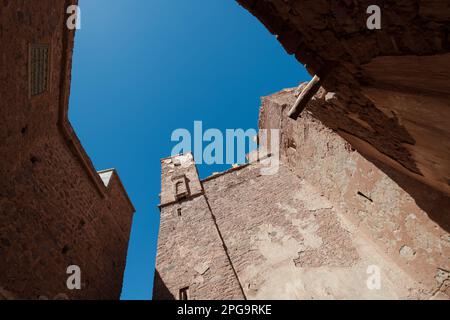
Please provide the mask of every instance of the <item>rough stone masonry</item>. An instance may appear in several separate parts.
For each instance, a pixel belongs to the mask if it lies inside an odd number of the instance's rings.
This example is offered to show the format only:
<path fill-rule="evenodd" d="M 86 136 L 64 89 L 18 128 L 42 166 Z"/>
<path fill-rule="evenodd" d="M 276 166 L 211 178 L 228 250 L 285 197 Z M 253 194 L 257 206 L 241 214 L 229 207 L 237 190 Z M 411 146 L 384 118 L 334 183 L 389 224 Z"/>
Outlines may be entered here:
<path fill-rule="evenodd" d="M 318 98 L 308 106 L 306 113 L 297 122 L 287 117 L 288 108 L 296 100 L 296 89 L 289 89 L 265 98 L 260 113 L 260 129 L 281 128 L 281 167 L 276 175 L 261 175 L 261 163 L 248 164 L 199 180 L 192 154 L 176 156 L 161 160 L 162 169 L 161 218 L 154 292 L 154 299 L 446 299 L 450 298 L 450 241 L 448 211 L 450 200 L 447 195 L 403 174 L 371 157 L 357 151 L 346 141 L 314 116 L 315 108 L 328 108 L 328 101 Z M 373 267 L 380 271 L 380 287 L 374 289 L 368 283 Z"/>
<path fill-rule="evenodd" d="M 409 175 L 450 195 L 450 2 L 441 0 L 388 0 L 382 1 L 360 0 L 237 0 L 240 4 L 253 14 L 274 34 L 289 54 L 293 54 L 304 65 L 312 75 L 320 74 L 322 70 L 328 70 L 326 79 L 322 84 L 327 100 L 335 101 L 317 115 L 323 123 L 354 144 L 364 141 L 373 149 L 392 159 Z M 381 30 L 368 30 L 366 23 L 368 16 L 366 12 L 369 5 L 378 5 L 381 10 Z"/>
<path fill-rule="evenodd" d="M 0 4 L 0 152 L 1 156 L 0 175 L 0 299 L 118 299 L 120 296 L 131 222 L 134 209 L 115 170 L 108 170 L 97 173 L 77 138 L 67 118 L 74 32 L 66 27 L 66 8 L 78 1 L 47 0 L 33 1 L 13 0 L 2 0 Z M 81 270 L 81 290 L 69 290 L 66 284 L 68 278 L 67 267 L 77 265 Z"/>

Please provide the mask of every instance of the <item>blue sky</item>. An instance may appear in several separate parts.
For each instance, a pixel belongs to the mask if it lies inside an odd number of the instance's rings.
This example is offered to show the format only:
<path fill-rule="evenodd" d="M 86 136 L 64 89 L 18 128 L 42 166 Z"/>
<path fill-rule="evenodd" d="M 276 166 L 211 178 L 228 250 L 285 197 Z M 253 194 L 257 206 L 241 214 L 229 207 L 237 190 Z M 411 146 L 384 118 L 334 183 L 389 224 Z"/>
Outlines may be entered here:
<path fill-rule="evenodd" d="M 77 31 L 74 54 L 70 108 L 70 120 L 97 170 L 113 167 L 117 169 L 136 209 L 131 233 L 123 288 L 122 299 L 151 299 L 159 222 L 160 158 L 169 156 L 176 143 L 171 141 L 171 133 L 178 128 L 193 129 L 194 121 L 202 120 L 204 129 L 217 128 L 221 130 L 239 128 L 257 128 L 260 97 L 279 91 L 283 88 L 296 86 L 310 77 L 293 57 L 288 55 L 274 37 L 264 28 L 260 22 L 232 0 L 80 0 L 82 30 Z M 226 169 L 226 165 L 202 166 L 198 168 L 202 177 Z"/>

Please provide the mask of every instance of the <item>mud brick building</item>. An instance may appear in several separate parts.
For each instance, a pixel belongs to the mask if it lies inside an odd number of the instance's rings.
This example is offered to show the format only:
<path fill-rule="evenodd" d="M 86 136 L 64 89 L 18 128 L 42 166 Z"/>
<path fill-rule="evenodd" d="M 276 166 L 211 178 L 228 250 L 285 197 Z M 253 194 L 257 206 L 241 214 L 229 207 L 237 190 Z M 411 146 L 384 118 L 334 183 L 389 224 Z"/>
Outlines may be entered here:
<path fill-rule="evenodd" d="M 33 1 L 13 0 L 1 0 L 0 5 L 0 214 L 0 299 L 118 299 L 120 295 L 131 222 L 134 209 L 115 170 L 96 171 L 76 136 L 67 118 L 74 33 L 66 27 L 68 16 L 66 9 L 78 1 L 46 0 Z M 82 290 L 68 290 L 66 269 L 71 265 L 78 265 L 81 269 Z"/>
<path fill-rule="evenodd" d="M 287 107 L 296 101 L 295 88 L 264 98 L 260 116 L 260 128 L 281 128 L 281 165 L 276 175 L 262 175 L 260 170 L 266 166 L 259 162 L 248 164 L 200 180 L 191 154 L 162 159 L 161 221 L 154 291 L 154 299 L 179 299 L 187 295 L 188 299 L 320 299 L 410 299 L 449 298 L 450 241 L 448 215 L 450 200 L 448 196 L 356 150 L 346 141 L 313 116 L 313 112 L 327 105 L 325 99 L 318 99 L 308 106 L 308 110 L 297 122 L 286 117 Z M 367 286 L 372 266 L 380 269 L 381 289 L 372 290 Z"/>
<path fill-rule="evenodd" d="M 265 176 L 260 173 L 261 163 L 251 163 L 199 181 L 192 157 L 184 155 L 162 160 L 161 220 L 154 292 L 155 299 L 365 299 L 369 298 L 418 299 L 450 299 L 450 6 L 448 1 L 432 0 L 413 1 L 239 0 L 241 4 L 253 14 L 275 35 L 289 54 L 293 54 L 319 81 L 317 85 L 285 90 L 263 99 L 259 122 L 260 129 L 280 128 L 281 167 L 275 176 Z M 382 29 L 367 30 L 367 7 L 378 3 L 382 13 Z M 374 270 L 380 270 L 380 289 L 366 284 Z M 302 104 L 304 109 L 299 117 L 290 117 L 291 107 Z"/>

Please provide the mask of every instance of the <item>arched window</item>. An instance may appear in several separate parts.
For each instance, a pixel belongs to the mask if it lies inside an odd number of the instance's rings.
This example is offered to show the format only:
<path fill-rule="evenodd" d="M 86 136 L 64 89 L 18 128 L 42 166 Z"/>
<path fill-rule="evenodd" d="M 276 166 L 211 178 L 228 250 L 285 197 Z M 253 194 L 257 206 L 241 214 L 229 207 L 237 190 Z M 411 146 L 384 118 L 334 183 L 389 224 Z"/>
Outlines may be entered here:
<path fill-rule="evenodd" d="M 178 200 L 186 197 L 190 195 L 188 184 L 186 177 L 184 175 L 176 177 L 173 180 L 174 192 L 175 198 Z"/>

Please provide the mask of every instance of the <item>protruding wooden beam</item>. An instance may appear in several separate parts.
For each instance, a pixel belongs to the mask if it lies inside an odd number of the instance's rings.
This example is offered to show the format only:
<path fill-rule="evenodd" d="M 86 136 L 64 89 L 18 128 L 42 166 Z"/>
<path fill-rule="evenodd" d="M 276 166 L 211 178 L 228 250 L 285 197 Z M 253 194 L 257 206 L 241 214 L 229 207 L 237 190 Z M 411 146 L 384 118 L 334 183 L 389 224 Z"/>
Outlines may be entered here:
<path fill-rule="evenodd" d="M 318 91 L 322 85 L 321 78 L 316 74 L 313 78 L 303 90 L 297 99 L 293 107 L 289 110 L 288 116 L 292 119 L 296 120 L 300 115 L 306 107 L 308 103 Z"/>

